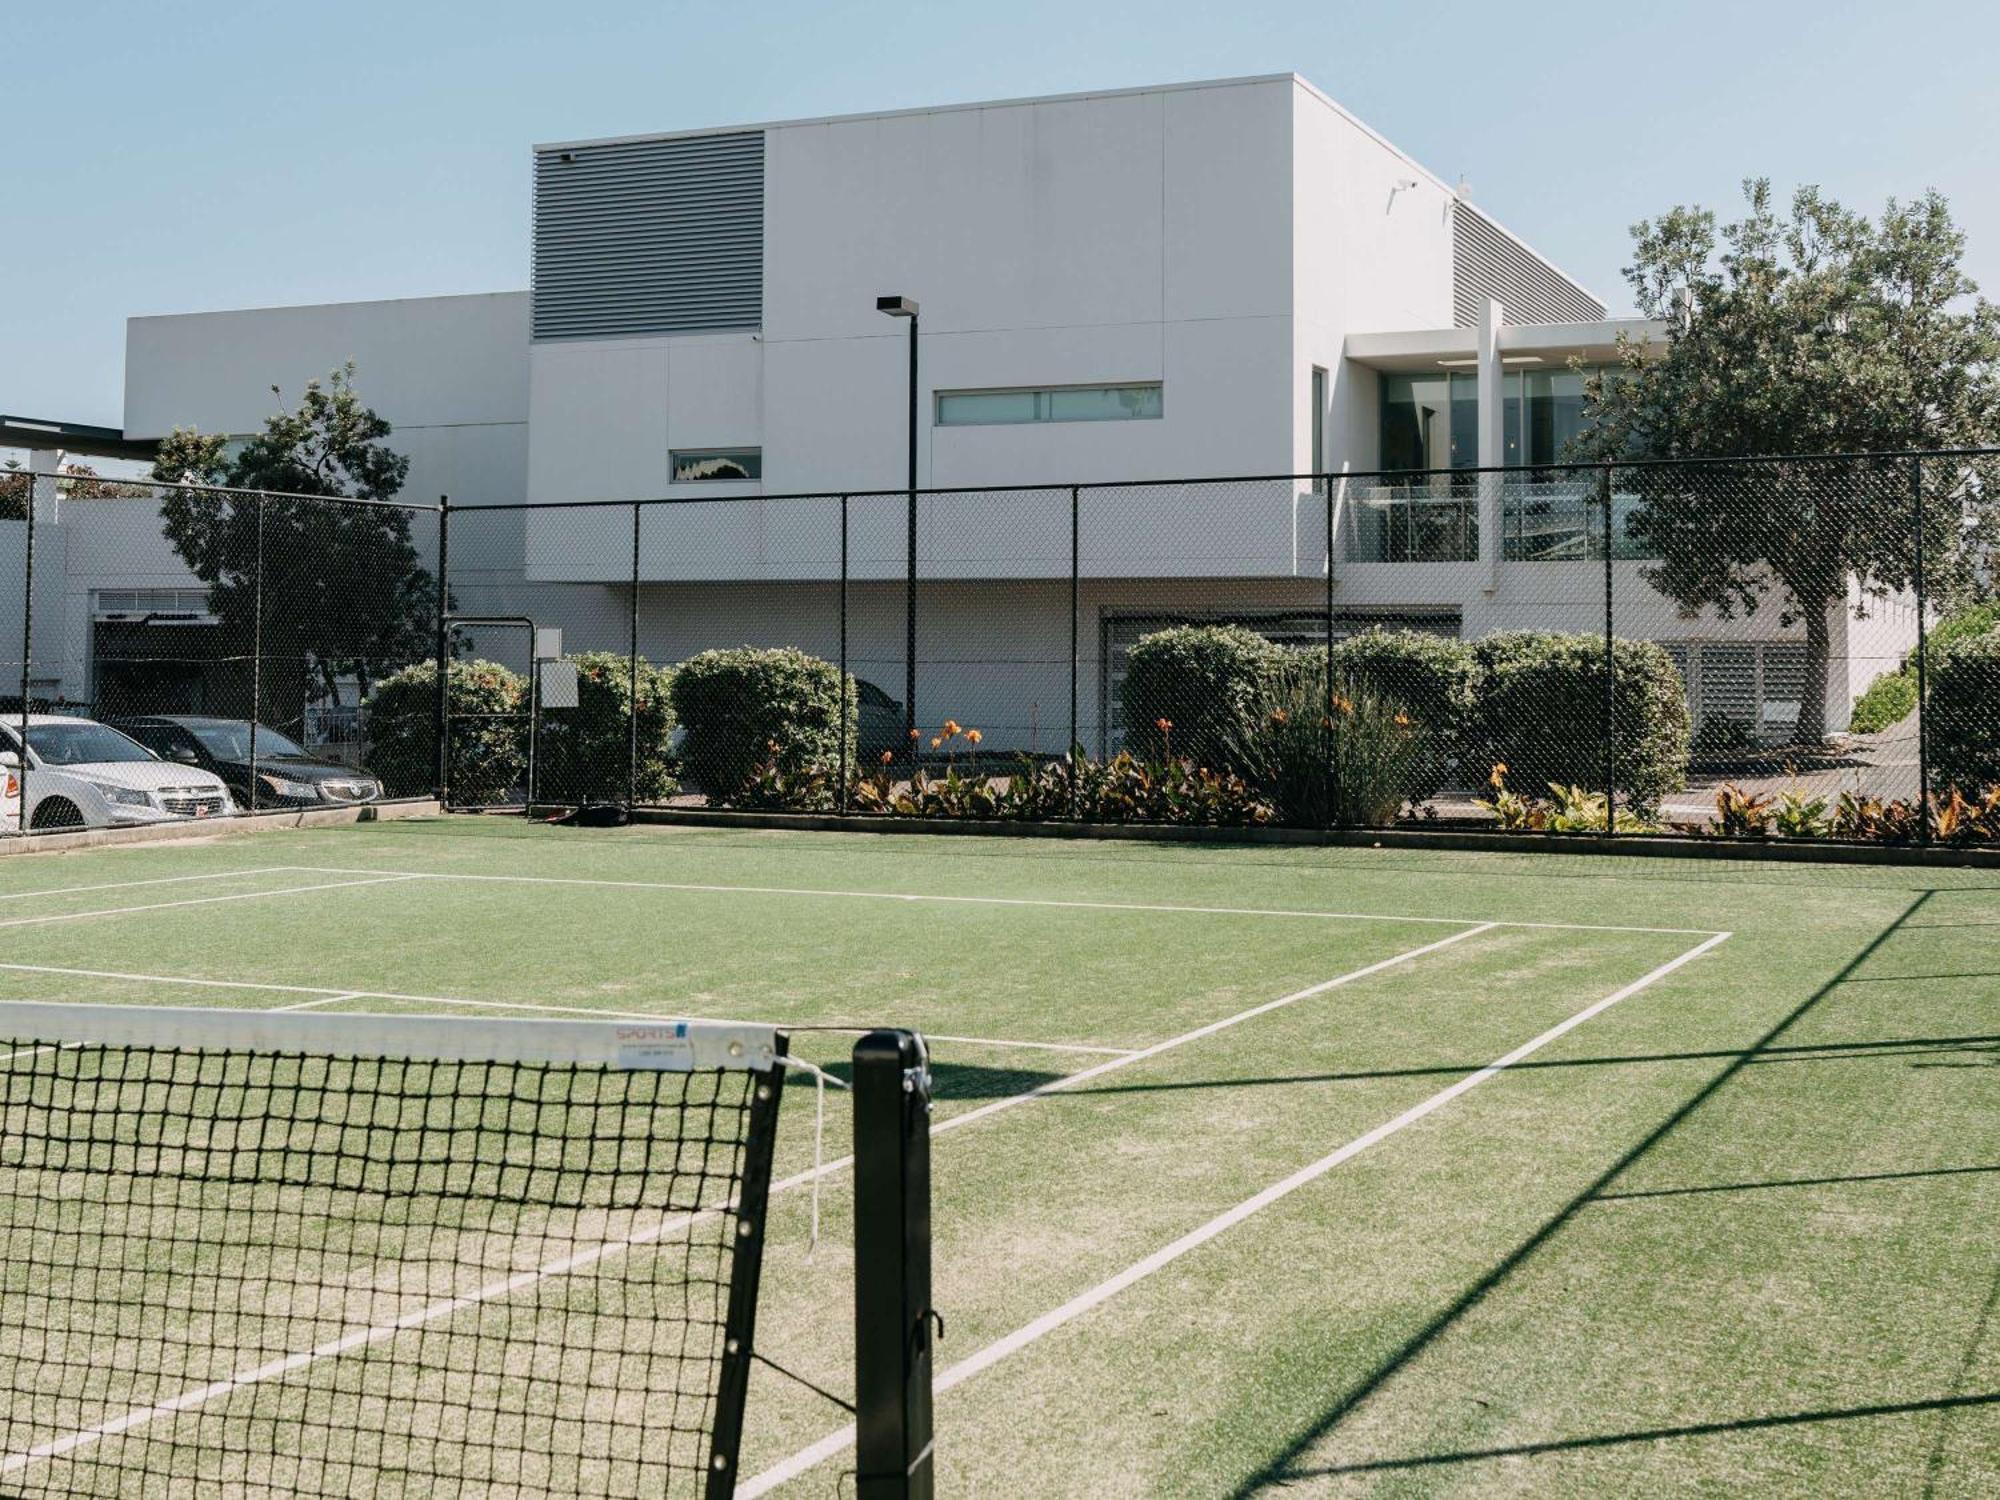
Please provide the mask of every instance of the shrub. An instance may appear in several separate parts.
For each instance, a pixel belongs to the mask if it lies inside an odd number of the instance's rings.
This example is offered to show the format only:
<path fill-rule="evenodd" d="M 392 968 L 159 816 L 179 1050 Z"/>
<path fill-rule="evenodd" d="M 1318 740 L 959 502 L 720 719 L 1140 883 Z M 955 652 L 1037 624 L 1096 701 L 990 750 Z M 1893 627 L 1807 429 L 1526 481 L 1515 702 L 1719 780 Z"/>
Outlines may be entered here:
<path fill-rule="evenodd" d="M 1483 761 L 1508 765 L 1518 784 L 1601 787 L 1604 777 L 1604 642 L 1600 636 L 1507 631 L 1481 639 L 1472 646 L 1480 674 L 1468 736 Z M 1618 639 L 1613 649 L 1616 773 L 1618 789 L 1640 813 L 1653 813 L 1663 796 L 1684 786 L 1689 756 L 1688 710 L 1681 678 L 1665 650 L 1653 642 Z"/>
<path fill-rule="evenodd" d="M 1477 668 L 1471 647 L 1459 640 L 1423 631 L 1372 629 L 1337 644 L 1331 656 L 1336 677 L 1399 705 L 1424 733 L 1425 753 L 1406 795 L 1411 802 L 1423 802 L 1443 787 L 1462 760 L 1464 729 L 1473 699 Z"/>
<path fill-rule="evenodd" d="M 796 648 L 740 648 L 702 652 L 680 664 L 671 678 L 672 709 L 683 728 L 681 771 L 718 802 L 734 802 L 756 781 L 763 790 L 751 794 L 761 798 L 778 785 L 794 789 L 794 806 L 825 806 L 831 801 L 828 789 L 837 778 L 844 731 L 851 762 L 858 714 L 856 685 L 850 676 L 842 693 L 838 667 Z"/>
<path fill-rule="evenodd" d="M 1959 788 L 1969 795 L 2000 781 L 2000 626 L 1979 635 L 1958 635 L 1928 653 L 1926 724 L 1933 783 L 1941 792 Z"/>
<path fill-rule="evenodd" d="M 1283 667 L 1258 705 L 1257 717 L 1232 746 L 1232 760 L 1243 766 L 1246 779 L 1272 802 L 1279 822 L 1302 827 L 1385 826 L 1393 821 L 1429 762 L 1426 732 L 1397 704 L 1361 684 L 1337 677 L 1329 703 L 1323 663 L 1301 658 Z"/>
<path fill-rule="evenodd" d="M 523 783 L 526 765 L 526 718 L 481 717 L 524 713 L 525 685 L 518 676 L 497 662 L 451 661 L 448 672 L 450 761 L 448 771 L 452 801 L 463 804 L 488 804 L 507 801 Z M 381 777 L 389 796 L 420 795 L 436 791 L 436 666 L 432 661 L 410 665 L 379 681 L 362 705 L 368 767 Z"/>
<path fill-rule="evenodd" d="M 1849 726 L 1850 732 L 1858 734 L 1878 733 L 1904 720 L 1916 707 L 1916 687 L 1914 675 L 1903 670 L 1879 674 L 1866 690 L 1855 700 Z"/>
<path fill-rule="evenodd" d="M 1234 770 L 1227 756 L 1250 723 L 1258 700 L 1286 655 L 1283 649 L 1243 626 L 1174 626 L 1142 638 L 1130 648 L 1120 697 L 1127 745 L 1139 761 L 1162 761 L 1178 757 L 1220 771 Z"/>
<path fill-rule="evenodd" d="M 537 738 L 536 790 L 539 798 L 554 802 L 625 801 L 631 781 L 631 721 L 632 705 L 630 657 L 617 652 L 584 652 L 568 657 L 578 670 L 577 706 L 543 710 Z M 660 801 L 676 791 L 670 739 L 674 723 L 670 698 L 670 674 L 641 659 L 639 666 L 637 800 Z"/>

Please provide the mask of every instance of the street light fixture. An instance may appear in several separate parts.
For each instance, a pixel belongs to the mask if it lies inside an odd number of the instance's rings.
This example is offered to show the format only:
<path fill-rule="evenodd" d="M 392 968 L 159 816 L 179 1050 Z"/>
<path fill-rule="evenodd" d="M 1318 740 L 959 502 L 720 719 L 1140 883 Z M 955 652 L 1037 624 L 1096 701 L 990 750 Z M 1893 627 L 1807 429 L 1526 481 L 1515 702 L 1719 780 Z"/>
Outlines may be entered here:
<path fill-rule="evenodd" d="M 919 388 L 919 308 L 916 300 L 900 295 L 879 295 L 876 300 L 877 312 L 909 320 L 906 530 L 906 625 L 905 738 L 913 764 L 917 758 L 916 709 L 917 666 L 916 584 L 917 566 L 917 499 Z"/>

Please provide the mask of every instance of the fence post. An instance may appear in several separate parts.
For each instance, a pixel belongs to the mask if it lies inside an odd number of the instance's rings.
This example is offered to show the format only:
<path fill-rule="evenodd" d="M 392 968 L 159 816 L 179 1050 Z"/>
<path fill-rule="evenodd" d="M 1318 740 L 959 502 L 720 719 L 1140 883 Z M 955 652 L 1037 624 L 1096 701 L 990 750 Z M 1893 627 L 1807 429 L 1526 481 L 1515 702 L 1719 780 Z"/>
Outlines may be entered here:
<path fill-rule="evenodd" d="M 1080 820 L 1080 790 L 1078 758 L 1080 753 L 1079 698 L 1079 653 L 1080 487 L 1072 485 L 1070 490 L 1069 645 L 1068 682 L 1069 695 L 1068 740 L 1065 755 L 1068 766 L 1069 796 L 1069 814 L 1072 821 Z"/>
<path fill-rule="evenodd" d="M 630 707 L 628 717 L 628 770 L 626 808 L 628 813 L 637 806 L 639 750 L 639 594 L 642 506 L 635 501 L 632 506 L 631 575 L 628 628 L 628 679 Z"/>
<path fill-rule="evenodd" d="M 255 504 L 256 529 L 253 598 L 251 673 L 251 711 L 249 716 L 248 773 L 248 812 L 255 813 L 259 802 L 258 728 L 261 712 L 262 629 L 265 562 L 265 521 L 267 496 L 259 492 Z"/>
<path fill-rule="evenodd" d="M 29 811 L 28 766 L 29 721 L 32 704 L 34 551 L 39 477 L 31 473 L 26 482 L 26 528 L 24 540 L 23 653 L 18 763 L 15 772 L 19 798 L 19 830 L 24 836 L 30 829 Z"/>
<path fill-rule="evenodd" d="M 450 597 L 448 549 L 449 539 L 449 495 L 440 495 L 435 660 L 436 676 L 434 709 L 435 765 L 435 786 L 441 812 L 448 807 L 448 686 Z"/>
<path fill-rule="evenodd" d="M 1334 688 L 1333 660 L 1334 640 L 1334 578 L 1333 557 L 1334 535 L 1334 491 L 1331 473 L 1324 476 L 1324 528 L 1323 669 L 1325 682 L 1323 779 L 1324 813 L 1322 820 L 1323 828 L 1331 828 L 1333 821 L 1333 771 L 1335 728 L 1333 712 Z"/>
<path fill-rule="evenodd" d="M 1603 706 L 1604 780 L 1606 799 L 1605 833 L 1608 838 L 1616 835 L 1616 703 L 1613 546 L 1613 505 L 1611 468 L 1608 462 L 1600 467 L 1598 485 L 1603 527 L 1604 649 L 1604 702 Z"/>
<path fill-rule="evenodd" d="M 1919 812 L 1919 843 L 1929 844 L 1933 835 L 1933 818 L 1929 787 L 1929 757 L 1927 711 L 1927 592 L 1925 544 L 1925 506 L 1921 457 L 1912 457 L 1910 479 L 1914 529 L 1913 578 L 1917 612 L 1917 640 L 1915 656 L 1918 786 L 1916 796 Z"/>
<path fill-rule="evenodd" d="M 838 730 L 840 742 L 840 777 L 837 790 L 837 810 L 844 815 L 848 811 L 850 774 L 847 713 L 849 685 L 848 656 L 849 496 L 841 495 L 839 502 L 839 607 L 838 637 L 839 659 L 838 696 Z M 855 751 L 858 756 L 858 704 L 855 731 Z"/>

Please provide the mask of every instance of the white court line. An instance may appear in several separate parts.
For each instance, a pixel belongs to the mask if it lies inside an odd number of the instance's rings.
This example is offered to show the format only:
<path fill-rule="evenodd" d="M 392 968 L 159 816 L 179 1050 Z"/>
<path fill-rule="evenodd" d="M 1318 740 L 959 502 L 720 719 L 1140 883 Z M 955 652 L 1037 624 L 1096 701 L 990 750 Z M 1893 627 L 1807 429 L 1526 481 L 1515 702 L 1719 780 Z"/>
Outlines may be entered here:
<path fill-rule="evenodd" d="M 675 1019 L 697 1019 L 670 1012 L 614 1010 L 605 1008 L 355 989 L 337 990 L 333 987 L 229 980 L 10 962 L 0 962 L 0 971 L 108 979 L 132 982 L 318 996 L 310 1005 L 330 1004 L 338 1000 L 379 999 L 422 1004 L 581 1015 L 605 1019 L 657 1020 L 668 1014 Z M 927 1041 L 1093 1055 L 1125 1056 L 1136 1049 L 1106 1046 L 925 1033 Z M 809 1029 L 865 1033 L 873 1027 L 832 1023 L 809 1023 Z M 780 1029 L 797 1030 L 783 1022 L 771 1022 Z M 0 999 L 0 1015 L 6 1002 Z M 305 1008 L 284 1006 L 273 1009 Z"/>
<path fill-rule="evenodd" d="M 908 902 L 1127 912 L 1384 922 L 1463 926 L 1479 923 L 1485 926 L 1541 930 L 1711 936 L 1716 930 L 1678 927 L 1493 920 L 1393 913 L 1363 913 L 1281 908 L 1260 908 L 887 892 L 826 888 L 805 888 L 462 873 L 391 871 L 353 867 L 288 866 L 291 871 L 325 874 L 394 875 L 415 879 L 574 886 L 716 894 L 744 894 L 831 897 Z"/>
<path fill-rule="evenodd" d="M 159 877 L 79 886 L 55 887 L 0 894 L 0 901 L 20 900 L 38 897 L 84 893 L 162 884 L 233 878 L 247 878 L 260 875 L 295 872 L 296 867 L 280 866 Z"/>
<path fill-rule="evenodd" d="M 155 903 L 121 908 L 101 909 L 0 920 L 0 928 L 54 923 L 268 897 L 289 895 L 401 881 L 418 877 L 384 873 L 373 878 L 329 882 L 303 887 L 291 887 Z"/>
<path fill-rule="evenodd" d="M 1508 1053 L 1249 1198 L 1095 1286 L 945 1369 L 933 1378 L 934 1392 L 947 1391 L 1095 1308 L 1131 1286 L 1376 1145 L 1440 1109 L 1467 1092 L 1557 1040 L 1579 1026 L 1705 954 L 1731 936 L 1720 932 L 1622 989 L 1590 1005 Z M 769 1468 L 735 1490 L 736 1500 L 751 1500 L 802 1474 L 853 1444 L 856 1428 L 850 1424 Z"/>
<path fill-rule="evenodd" d="M 469 1307 L 584 1268 L 600 1260 L 661 1240 L 703 1217 L 733 1209 L 733 1203 L 696 1214 L 682 1214 L 635 1233 L 416 1310 L 391 1322 L 353 1331 L 322 1344 L 184 1392 L 160 1404 L 129 1410 L 114 1418 L 0 1459 L 0 1474 L 6 1474 L 174 1414 L 198 1407 L 241 1388 L 281 1377 L 312 1364 L 378 1342 Z M 1138 1061 L 1491 930 L 1493 924 L 1482 924 L 1250 1009 L 1176 1037 L 931 1126 L 932 1135 Z M 770 1194 L 783 1193 L 839 1171 L 852 1164 L 851 1154 L 772 1184 Z"/>

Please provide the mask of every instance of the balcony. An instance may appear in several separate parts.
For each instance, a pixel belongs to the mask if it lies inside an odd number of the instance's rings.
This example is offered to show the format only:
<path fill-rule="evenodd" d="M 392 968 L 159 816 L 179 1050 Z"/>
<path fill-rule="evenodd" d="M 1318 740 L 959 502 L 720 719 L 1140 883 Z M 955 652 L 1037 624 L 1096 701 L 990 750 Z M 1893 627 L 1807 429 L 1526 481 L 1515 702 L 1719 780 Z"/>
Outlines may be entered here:
<path fill-rule="evenodd" d="M 1337 505 L 1336 557 L 1352 563 L 1421 563 L 1477 561 L 1479 554 L 1479 498 L 1470 475 L 1462 479 L 1429 480 L 1413 485 L 1355 485 L 1348 488 L 1344 505 Z"/>

